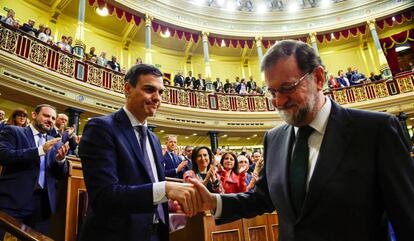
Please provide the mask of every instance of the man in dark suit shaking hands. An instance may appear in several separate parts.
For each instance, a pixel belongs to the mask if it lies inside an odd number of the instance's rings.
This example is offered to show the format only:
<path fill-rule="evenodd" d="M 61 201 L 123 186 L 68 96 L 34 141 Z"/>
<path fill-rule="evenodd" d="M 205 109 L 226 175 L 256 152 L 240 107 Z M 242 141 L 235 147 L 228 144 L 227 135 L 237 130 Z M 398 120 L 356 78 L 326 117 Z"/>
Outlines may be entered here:
<path fill-rule="evenodd" d="M 216 210 L 215 215 L 218 223 L 227 222 L 244 217 L 251 217 L 267 212 L 277 211 L 279 216 L 280 241 L 370 241 L 387 240 L 387 219 L 392 224 L 398 241 L 413 241 L 414 215 L 414 166 L 409 154 L 408 144 L 403 141 L 401 128 L 396 117 L 386 114 L 343 108 L 323 95 L 324 71 L 320 58 L 310 46 L 298 41 L 282 41 L 270 48 L 263 59 L 261 66 L 269 92 L 272 96 L 273 105 L 277 108 L 280 116 L 287 124 L 276 127 L 267 132 L 264 138 L 264 150 L 265 165 L 260 174 L 254 192 L 229 195 L 219 195 L 209 194 L 203 186 L 193 180 L 202 194 L 203 201 Z"/>
<path fill-rule="evenodd" d="M 85 241 L 135 241 L 161 241 L 168 240 L 168 221 L 167 198 L 178 201 L 187 215 L 193 216 L 198 208 L 197 204 L 201 201 L 193 186 L 180 183 L 173 183 L 165 181 L 161 147 L 159 139 L 147 129 L 147 118 L 155 114 L 161 103 L 161 96 L 164 90 L 162 74 L 155 66 L 143 64 L 132 66 L 125 76 L 124 92 L 126 97 L 126 102 L 123 108 L 110 115 L 91 119 L 85 127 L 79 147 L 79 154 L 82 161 L 83 171 L 89 199 L 89 210 L 81 233 L 80 240 Z"/>

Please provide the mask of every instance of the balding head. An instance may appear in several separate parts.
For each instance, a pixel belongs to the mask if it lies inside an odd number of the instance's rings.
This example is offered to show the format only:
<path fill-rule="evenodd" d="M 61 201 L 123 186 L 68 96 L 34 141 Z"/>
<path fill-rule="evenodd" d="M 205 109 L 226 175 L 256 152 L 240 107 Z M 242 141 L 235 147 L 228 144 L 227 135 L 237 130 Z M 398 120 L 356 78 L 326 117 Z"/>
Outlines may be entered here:
<path fill-rule="evenodd" d="M 68 116 L 66 114 L 62 113 L 61 113 L 57 115 L 56 124 L 55 122 L 56 127 L 60 130 L 65 128 L 67 126 L 68 120 Z"/>

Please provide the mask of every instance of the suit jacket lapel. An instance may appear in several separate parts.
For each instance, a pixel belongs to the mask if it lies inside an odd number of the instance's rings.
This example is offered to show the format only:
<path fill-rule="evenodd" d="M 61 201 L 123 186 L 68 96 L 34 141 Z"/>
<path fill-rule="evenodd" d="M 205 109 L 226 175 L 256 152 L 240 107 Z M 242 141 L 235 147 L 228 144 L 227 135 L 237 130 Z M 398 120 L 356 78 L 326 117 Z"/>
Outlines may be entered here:
<path fill-rule="evenodd" d="M 286 125 L 281 131 L 281 133 L 275 136 L 275 140 L 269 140 L 270 147 L 264 148 L 271 152 L 269 156 L 273 159 L 269 160 L 266 160 L 268 166 L 266 169 L 266 175 L 268 180 L 269 190 L 271 194 L 272 199 L 278 212 L 282 213 L 282 214 L 286 220 L 290 220 L 290 222 L 294 222 L 296 220 L 296 216 L 292 206 L 289 193 L 288 180 L 288 169 L 290 157 L 291 142 L 292 144 L 291 138 L 294 138 L 292 126 Z"/>
<path fill-rule="evenodd" d="M 162 157 L 162 153 L 160 152 L 161 148 L 159 144 L 159 142 L 156 136 L 151 132 L 149 132 L 148 136 L 151 146 L 154 156 L 154 160 L 156 165 L 158 177 L 159 182 L 160 181 L 164 181 L 165 179 L 164 167 L 163 166 L 161 163 Z"/>
<path fill-rule="evenodd" d="M 310 181 L 306 198 L 300 219 L 309 212 L 316 203 L 324 187 L 329 181 L 338 165 L 342 160 L 344 155 L 351 140 L 351 133 L 348 129 L 351 124 L 351 118 L 346 110 L 332 101 L 332 107 L 325 132 L 320 149 L 316 165 Z"/>
<path fill-rule="evenodd" d="M 119 124 L 119 129 L 127 139 L 129 144 L 131 145 L 131 148 L 136 157 L 137 161 L 137 163 L 141 164 L 144 168 L 145 169 L 149 179 L 153 181 L 151 177 L 153 176 L 151 168 L 149 163 L 145 163 L 143 156 L 142 150 L 141 150 L 134 130 L 131 124 L 131 123 L 123 109 L 120 109 L 119 111 L 115 113 L 115 118 L 117 121 L 118 126 Z"/>
<path fill-rule="evenodd" d="M 30 126 L 26 126 L 28 127 L 25 127 L 25 131 L 24 131 L 28 141 L 29 141 L 29 142 L 32 148 L 33 147 L 37 147 L 37 145 L 35 141 L 34 135 L 32 131 Z"/>

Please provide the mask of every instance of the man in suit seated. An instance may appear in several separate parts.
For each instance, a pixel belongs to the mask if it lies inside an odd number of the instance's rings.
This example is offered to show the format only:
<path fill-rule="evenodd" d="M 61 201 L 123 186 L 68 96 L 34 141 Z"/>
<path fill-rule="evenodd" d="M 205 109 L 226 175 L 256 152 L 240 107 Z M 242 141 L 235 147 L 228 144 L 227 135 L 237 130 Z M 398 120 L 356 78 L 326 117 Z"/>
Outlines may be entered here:
<path fill-rule="evenodd" d="M 397 118 L 388 114 L 343 108 L 325 96 L 322 91 L 325 80 L 323 64 L 311 46 L 296 40 L 284 40 L 271 47 L 264 56 L 261 65 L 273 104 L 286 124 L 275 127 L 266 133 L 264 139 L 264 167 L 260 173 L 255 189 L 250 193 L 223 195 L 210 194 L 204 186 L 195 180 L 191 180 L 202 193 L 203 202 L 214 210 L 217 223 L 229 222 L 241 218 L 248 218 L 276 210 L 279 218 L 280 241 L 348 241 L 352 240 L 365 241 L 388 240 L 387 218 L 393 226 L 397 241 L 412 241 L 414 222 L 414 163 L 410 157 L 408 145 Z"/>
<path fill-rule="evenodd" d="M 56 117 L 56 111 L 54 107 L 49 105 L 44 104 L 36 107 L 32 115 L 32 123 L 26 127 L 19 127 L 11 125 L 7 125 L 0 133 L 0 163 L 3 167 L 0 179 L 0 210 L 46 235 L 48 232 L 50 217 L 56 210 L 56 179 L 62 179 L 66 177 L 68 172 L 68 164 L 64 159 L 68 149 L 68 143 L 62 144 L 59 138 L 54 138 L 46 133 L 53 127 Z M 0 230 L 0 241 L 3 236 Z"/>
<path fill-rule="evenodd" d="M 4 110 L 0 110 L 0 123 L 4 121 L 5 115 L 5 111 Z"/>
<path fill-rule="evenodd" d="M 182 74 L 182 71 L 178 71 L 177 75 L 175 75 L 174 80 L 174 86 L 179 87 L 184 87 L 184 78 Z"/>
<path fill-rule="evenodd" d="M 132 66 L 125 76 L 124 92 L 126 97 L 125 104 L 119 111 L 109 115 L 91 119 L 86 125 L 80 142 L 79 149 L 89 201 L 89 210 L 80 235 L 80 241 L 160 241 L 169 240 L 167 198 L 178 201 L 187 215 L 192 216 L 201 207 L 197 206 L 199 198 L 193 186 L 181 183 L 166 182 L 162 162 L 162 152 L 160 142 L 156 135 L 147 129 L 147 118 L 155 114 L 161 103 L 161 96 L 164 90 L 161 71 L 152 65 L 140 64 Z"/>
<path fill-rule="evenodd" d="M 253 76 L 251 76 L 250 75 L 249 80 L 247 83 L 247 92 L 250 93 L 253 91 L 255 91 L 257 86 L 256 82 L 253 80 Z"/>
<path fill-rule="evenodd" d="M 165 171 L 165 176 L 170 177 L 178 178 L 182 178 L 184 172 L 188 170 L 186 167 L 188 162 L 186 160 L 182 161 L 175 153 L 175 151 L 177 148 L 177 136 L 173 135 L 168 135 L 166 138 L 166 147 L 167 149 L 164 155 L 163 160 Z"/>

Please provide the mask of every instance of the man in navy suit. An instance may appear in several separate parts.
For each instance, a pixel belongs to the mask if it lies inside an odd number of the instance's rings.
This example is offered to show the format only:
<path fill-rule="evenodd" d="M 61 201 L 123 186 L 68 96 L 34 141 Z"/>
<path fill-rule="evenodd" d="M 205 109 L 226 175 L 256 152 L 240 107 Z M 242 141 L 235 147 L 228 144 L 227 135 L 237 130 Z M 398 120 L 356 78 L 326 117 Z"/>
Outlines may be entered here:
<path fill-rule="evenodd" d="M 161 103 L 161 96 L 164 90 L 162 74 L 155 66 L 144 64 L 132 66 L 125 76 L 124 92 L 126 97 L 126 103 L 120 110 L 110 115 L 91 119 L 85 127 L 79 147 L 79 154 L 81 158 L 86 187 L 89 197 L 89 210 L 79 239 L 83 241 L 117 241 L 163 241 L 168 240 L 168 222 L 167 199 L 177 200 L 180 204 L 185 213 L 190 216 L 194 215 L 198 209 L 199 197 L 193 186 L 181 183 L 174 183 L 165 181 L 161 147 L 159 140 L 154 133 L 147 130 L 147 118 L 155 114 Z"/>
<path fill-rule="evenodd" d="M 188 170 L 186 167 L 187 167 L 188 161 L 186 160 L 182 161 L 174 152 L 176 150 L 177 146 L 177 136 L 173 135 L 168 135 L 166 138 L 166 147 L 167 149 L 164 155 L 163 160 L 164 165 L 165 169 L 165 176 L 170 177 L 178 178 L 182 178 L 184 172 Z"/>
<path fill-rule="evenodd" d="M 193 180 L 202 194 L 203 201 L 216 210 L 215 216 L 218 223 L 228 222 L 244 217 L 251 217 L 276 210 L 279 217 L 279 241 L 355 241 L 380 241 L 388 239 L 387 220 L 392 224 L 397 241 L 413 241 L 414 213 L 414 164 L 409 154 L 408 143 L 402 138 L 403 133 L 396 117 L 388 114 L 343 108 L 323 95 L 324 71 L 320 58 L 310 46 L 299 41 L 287 40 L 278 43 L 268 50 L 262 61 L 262 69 L 274 105 L 278 110 L 280 116 L 287 124 L 276 127 L 267 132 L 264 138 L 264 165 L 253 192 L 228 195 L 212 195 L 198 182 Z"/>
<path fill-rule="evenodd" d="M 54 138 L 46 134 L 53 127 L 56 117 L 56 111 L 54 107 L 45 104 L 37 106 L 32 114 L 32 123 L 26 127 L 19 127 L 11 125 L 7 125 L 0 133 L 0 163 L 3 167 L 0 177 L 0 210 L 44 234 L 47 234 L 50 216 L 56 211 L 56 178 L 62 179 L 67 176 L 68 168 L 68 164 L 64 159 L 68 149 L 68 143 L 62 145 L 60 138 Z"/>
<path fill-rule="evenodd" d="M 184 78 L 182 74 L 182 71 L 178 71 L 177 75 L 175 75 L 174 80 L 174 86 L 179 87 L 184 87 Z"/>
<path fill-rule="evenodd" d="M 63 143 L 69 142 L 69 154 L 74 154 L 75 149 L 76 149 L 78 144 L 77 142 L 77 138 L 75 133 L 76 131 L 75 127 L 70 127 L 65 130 L 66 127 L 68 122 L 68 117 L 65 113 L 61 113 L 57 115 L 56 121 L 54 127 L 50 130 L 50 136 L 62 138 L 61 139 Z"/>

